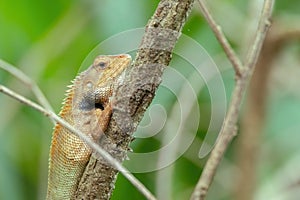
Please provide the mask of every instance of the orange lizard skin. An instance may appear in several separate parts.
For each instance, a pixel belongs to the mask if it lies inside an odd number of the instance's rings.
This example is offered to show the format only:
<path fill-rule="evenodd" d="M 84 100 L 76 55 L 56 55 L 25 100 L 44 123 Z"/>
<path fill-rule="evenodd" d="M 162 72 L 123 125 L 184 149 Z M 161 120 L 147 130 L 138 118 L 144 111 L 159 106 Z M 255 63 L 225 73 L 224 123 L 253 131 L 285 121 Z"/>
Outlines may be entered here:
<path fill-rule="evenodd" d="M 64 101 L 63 106 L 60 112 L 60 117 L 84 133 L 91 137 L 94 141 L 98 140 L 106 129 L 109 122 L 112 111 L 112 105 L 111 100 L 114 89 L 120 78 L 121 73 L 130 65 L 131 57 L 125 53 L 118 55 L 102 55 L 97 57 L 92 65 L 86 70 L 78 75 L 75 79 L 67 92 L 67 96 Z M 53 134 L 50 152 L 48 178 L 47 200 L 60 200 L 71 199 L 77 188 L 78 184 L 92 152 L 92 151 L 79 137 L 60 125 L 56 124 Z"/>

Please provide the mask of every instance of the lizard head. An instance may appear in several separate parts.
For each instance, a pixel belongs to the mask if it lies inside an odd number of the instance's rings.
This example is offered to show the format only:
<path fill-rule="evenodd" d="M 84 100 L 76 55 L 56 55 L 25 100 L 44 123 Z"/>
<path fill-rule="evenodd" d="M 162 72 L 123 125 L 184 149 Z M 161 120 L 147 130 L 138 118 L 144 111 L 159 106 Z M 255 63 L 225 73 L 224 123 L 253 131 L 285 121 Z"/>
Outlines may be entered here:
<path fill-rule="evenodd" d="M 119 77 L 120 75 L 124 70 L 124 69 L 128 67 L 131 61 L 131 56 L 127 54 L 121 54 L 119 55 L 101 55 L 95 58 L 95 59 L 91 67 L 99 74 L 99 78 L 97 81 L 97 87 L 99 88 L 111 83 L 115 81 L 115 79 Z"/>
<path fill-rule="evenodd" d="M 131 59 L 130 55 L 126 54 L 121 54 L 119 55 L 101 55 L 96 57 L 92 65 L 88 69 L 81 73 L 80 78 L 80 86 L 76 88 L 81 88 L 81 92 L 78 93 L 83 97 L 80 101 L 80 107 L 83 109 L 92 109 L 92 106 L 103 110 L 105 106 L 109 103 L 109 100 L 113 93 L 114 88 L 118 81 L 118 79 L 122 73 L 131 63 Z"/>
<path fill-rule="evenodd" d="M 112 95 L 113 91 L 114 88 L 117 83 L 117 80 L 120 76 L 124 70 L 126 68 L 130 65 L 131 61 L 131 59 L 130 55 L 126 54 L 121 54 L 119 55 L 109 55 L 103 56 L 101 55 L 96 58 L 92 66 L 99 74 L 100 75 L 96 85 L 95 96 L 96 106 L 99 106 L 100 109 L 106 104 L 108 103 L 109 99 Z"/>

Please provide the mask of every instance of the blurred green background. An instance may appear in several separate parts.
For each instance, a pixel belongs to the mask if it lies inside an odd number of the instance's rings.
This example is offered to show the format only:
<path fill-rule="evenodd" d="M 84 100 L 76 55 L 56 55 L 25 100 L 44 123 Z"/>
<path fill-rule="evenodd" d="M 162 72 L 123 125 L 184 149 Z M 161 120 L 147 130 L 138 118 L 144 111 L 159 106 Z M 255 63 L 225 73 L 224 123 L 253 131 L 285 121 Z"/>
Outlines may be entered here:
<path fill-rule="evenodd" d="M 59 112 L 66 87 L 79 71 L 80 65 L 93 48 L 102 41 L 123 31 L 144 27 L 154 11 L 159 1 L 121 0 L 112 1 L 106 0 L 59 1 L 15 0 L 0 0 L 0 58 L 16 66 L 38 83 L 40 87 L 57 113 Z M 300 165 L 300 132 L 299 53 L 299 42 L 293 42 L 287 46 L 276 60 L 268 86 L 269 90 L 267 106 L 267 116 L 263 131 L 259 158 L 255 199 L 297 199 L 300 179 L 299 169 Z M 19 103 L 1 93 L 0 96 L 0 199 L 19 200 L 44 199 L 46 190 L 48 154 L 53 124 L 49 120 L 34 110 Z M 197 137 L 186 153 L 170 166 L 157 172 L 135 174 L 149 189 L 161 199 L 188 199 L 200 175 L 205 159 L 198 159 L 199 149 L 209 123 L 211 104 L 207 86 L 197 93 L 201 116 Z M 231 43 L 240 55 L 244 55 L 254 30 L 262 1 L 228 0 L 222 1 L 212 0 L 209 4 L 217 20 L 222 26 Z M 220 46 L 202 16 L 196 3 L 183 32 L 184 34 L 194 39 L 205 48 L 219 68 L 224 81 L 228 103 L 234 82 L 233 71 Z M 235 140 L 226 155 L 210 191 L 208 199 L 232 199 L 235 175 L 238 171 L 235 159 Z M 295 25 L 299 18 L 300 0 L 276 1 L 274 16 Z M 119 175 L 112 199 L 140 199 L 144 198 L 126 179 Z M 0 83 L 34 100 L 34 97 L 28 88 L 6 72 L 0 70 Z M 159 88 L 154 102 L 165 106 L 167 116 L 171 117 L 171 110 L 177 99 L 164 88 Z M 146 152 L 159 148 L 161 144 L 154 138 L 134 140 L 132 147 L 134 152 Z M 187 64 L 175 56 L 170 66 L 181 66 L 177 69 L 188 78 Z M 158 183 L 158 177 L 162 174 L 172 178 Z M 291 190 L 283 189 L 294 183 L 298 183 Z M 165 186 L 164 191 L 159 187 Z M 118 49 L 117 45 L 112 48 Z M 283 191 L 277 189 L 282 187 Z"/>

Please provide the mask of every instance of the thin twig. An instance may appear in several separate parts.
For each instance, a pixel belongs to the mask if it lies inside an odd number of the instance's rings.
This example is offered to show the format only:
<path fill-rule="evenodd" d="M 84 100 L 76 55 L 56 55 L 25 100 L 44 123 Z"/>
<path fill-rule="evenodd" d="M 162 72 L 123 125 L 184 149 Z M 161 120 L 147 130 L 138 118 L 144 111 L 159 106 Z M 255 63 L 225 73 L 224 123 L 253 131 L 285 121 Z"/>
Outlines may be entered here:
<path fill-rule="evenodd" d="M 272 11 L 273 5 L 273 0 L 265 0 L 264 3 L 263 11 L 261 15 L 261 16 L 256 33 L 253 45 L 251 47 L 249 50 L 246 58 L 245 67 L 251 69 L 246 72 L 253 74 L 253 69 L 255 66 L 257 62 L 259 54 L 266 36 L 268 30 L 271 25 L 271 23 L 270 19 Z"/>
<path fill-rule="evenodd" d="M 93 11 L 86 12 L 86 8 L 80 4 L 73 4 L 66 12 L 62 13 L 61 17 L 54 26 L 49 29 L 45 35 L 28 49 L 22 57 L 18 60 L 18 65 L 22 71 L 26 71 L 30 76 L 32 80 L 38 80 L 41 76 L 41 74 L 46 66 L 66 51 L 66 50 L 84 29 L 85 26 L 95 12 Z M 10 111 L 8 115 L 0 121 L 0 130 L 5 127 L 5 125 L 10 123 L 13 118 L 17 113 L 18 108 L 19 104 L 10 103 L 5 99 L 0 99 L 0 105 L 6 105 L 6 109 Z M 16 80 L 12 80 L 5 85 L 15 86 L 17 82 Z M 55 42 L 58 40 L 57 38 L 61 39 L 59 43 Z M 40 104 L 46 108 L 48 107 L 43 104 Z M 80 19 L 76 16 L 81 15 Z M 26 90 L 23 94 L 27 94 Z M 79 14 L 84 12 L 85 14 Z M 76 26 L 72 25 L 76 23 Z"/>
<path fill-rule="evenodd" d="M 0 60 L 0 68 L 8 72 L 26 85 L 33 93 L 36 97 L 39 103 L 45 108 L 53 112 L 53 110 L 50 104 L 43 93 L 42 92 L 39 88 L 36 83 L 20 70 L 8 63 L 1 59 Z"/>
<path fill-rule="evenodd" d="M 76 129 L 68 123 L 62 119 L 54 113 L 45 109 L 39 105 L 20 95 L 14 92 L 6 87 L 2 85 L 0 85 L 0 92 L 2 92 L 7 95 L 17 100 L 22 103 L 31 107 L 45 115 L 47 117 L 54 120 L 58 123 L 60 124 L 76 135 L 90 146 L 94 151 L 98 153 L 105 159 L 114 167 L 119 171 L 149 200 L 156 200 L 156 199 L 148 189 L 137 179 L 124 167 L 115 159 L 108 153 L 102 148 L 94 142 L 86 135 L 80 131 Z"/>
<path fill-rule="evenodd" d="M 245 72 L 238 78 L 232 95 L 232 99 L 229 107 L 228 112 L 218 139 L 214 148 L 204 168 L 200 178 L 191 197 L 192 200 L 201 200 L 205 199 L 206 195 L 216 173 L 217 168 L 228 146 L 236 134 L 237 130 L 236 125 L 238 118 L 242 101 L 243 96 L 246 90 L 247 85 L 251 76 L 259 54 L 264 40 L 267 32 L 270 26 L 270 22 L 269 20 L 271 16 L 273 4 L 273 0 L 265 0 L 264 3 L 260 20 L 257 31 L 255 35 L 254 43 L 251 47 L 247 55 Z"/>
<path fill-rule="evenodd" d="M 244 69 L 242 64 L 240 60 L 230 45 L 221 28 L 216 22 L 210 13 L 206 5 L 204 0 L 198 0 L 198 2 L 202 11 L 203 16 L 207 19 L 206 20 L 213 31 L 217 39 L 220 43 L 223 48 L 225 53 L 232 64 L 237 76 L 240 76 L 243 72 Z"/>

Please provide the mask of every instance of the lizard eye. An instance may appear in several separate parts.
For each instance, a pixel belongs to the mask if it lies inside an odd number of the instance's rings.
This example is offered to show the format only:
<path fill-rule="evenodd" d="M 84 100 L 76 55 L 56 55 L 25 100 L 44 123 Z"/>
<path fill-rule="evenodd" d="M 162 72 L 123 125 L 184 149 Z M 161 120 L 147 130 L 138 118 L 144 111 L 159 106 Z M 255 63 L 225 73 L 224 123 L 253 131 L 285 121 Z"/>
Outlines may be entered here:
<path fill-rule="evenodd" d="M 96 63 L 96 67 L 100 67 L 102 69 L 106 68 L 107 64 L 107 62 L 105 62 L 101 61 L 101 62 Z"/>

